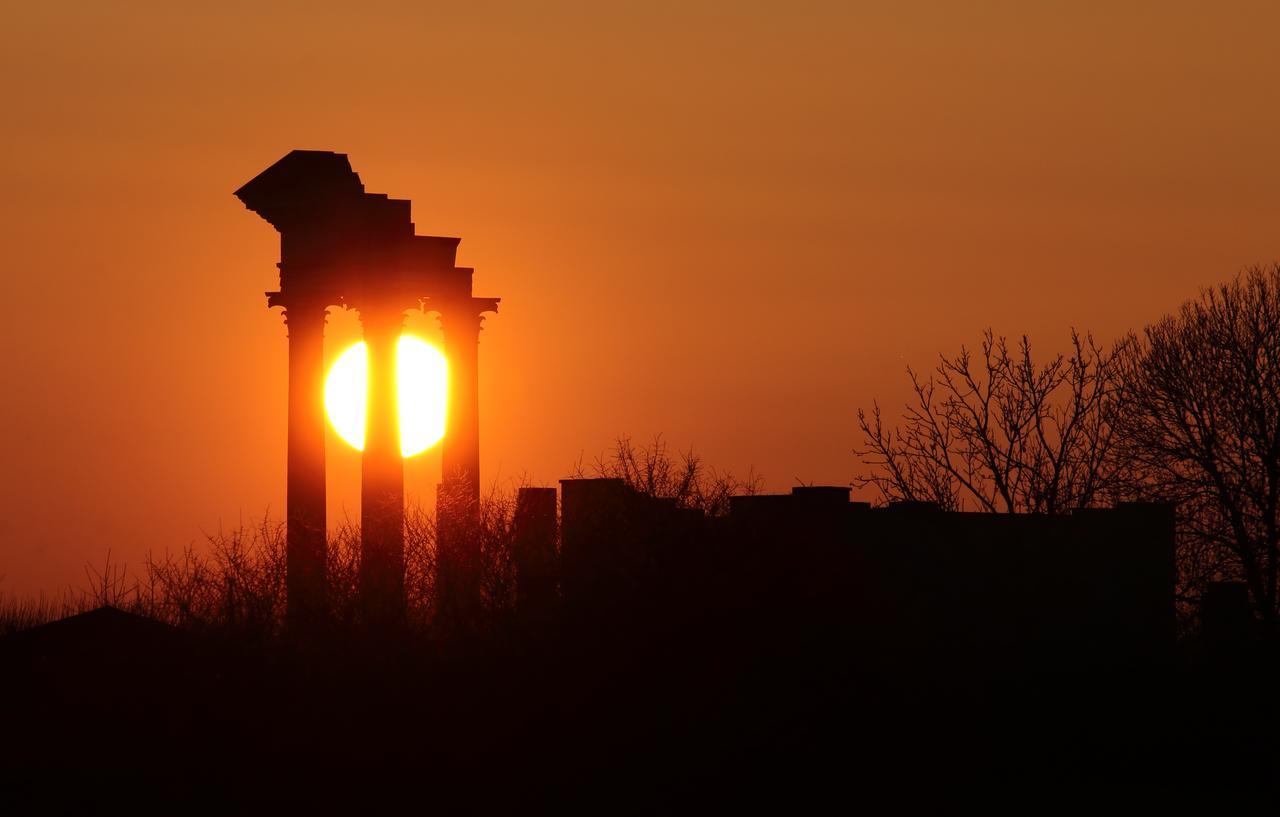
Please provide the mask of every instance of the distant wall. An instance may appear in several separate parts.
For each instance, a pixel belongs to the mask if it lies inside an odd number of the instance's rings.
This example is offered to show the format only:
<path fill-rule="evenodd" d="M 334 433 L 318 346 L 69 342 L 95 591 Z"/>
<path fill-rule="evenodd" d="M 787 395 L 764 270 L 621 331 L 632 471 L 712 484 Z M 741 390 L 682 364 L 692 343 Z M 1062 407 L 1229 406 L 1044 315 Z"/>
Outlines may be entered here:
<path fill-rule="evenodd" d="M 1089 663 L 1161 661 L 1171 654 L 1174 638 L 1174 543 L 1172 507 L 1155 504 L 1129 504 L 1059 516 L 945 513 L 920 502 L 875 509 L 849 500 L 848 488 L 796 488 L 792 494 L 733 498 L 728 519 L 711 519 L 638 494 L 617 479 L 562 480 L 561 587 L 567 609 L 615 609 L 647 603 L 679 624 L 714 619 L 717 629 L 750 628 L 782 638 L 822 638 L 835 649 L 866 653 L 867 661 L 884 666 L 943 661 L 994 666 L 1007 662 L 1076 666 Z"/>

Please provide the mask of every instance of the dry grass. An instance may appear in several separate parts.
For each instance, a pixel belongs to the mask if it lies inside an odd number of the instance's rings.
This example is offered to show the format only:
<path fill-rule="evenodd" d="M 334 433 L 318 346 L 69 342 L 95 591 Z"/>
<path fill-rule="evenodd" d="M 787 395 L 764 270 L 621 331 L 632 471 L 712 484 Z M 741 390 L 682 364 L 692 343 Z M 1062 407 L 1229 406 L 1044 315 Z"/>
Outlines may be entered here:
<path fill-rule="evenodd" d="M 257 522 L 206 534 L 206 541 L 157 555 L 152 553 L 137 570 L 113 561 L 109 552 L 101 567 L 87 566 L 84 586 L 51 598 L 24 599 L 0 597 L 0 636 L 107 604 L 190 630 L 222 633 L 249 640 L 272 640 L 281 634 L 284 626 L 286 595 L 285 524 L 266 516 Z M 619 477 L 641 493 L 673 499 L 682 507 L 696 508 L 712 516 L 727 514 L 729 495 L 758 492 L 759 479 L 751 474 L 745 482 L 705 466 L 693 452 L 672 455 L 659 436 L 650 446 L 637 446 L 622 436 L 612 450 L 597 458 L 589 470 L 579 465 L 573 476 Z M 480 501 L 478 541 L 466 549 L 478 555 L 479 619 L 468 624 L 494 628 L 512 620 L 516 601 L 515 572 L 512 547 L 516 493 L 520 482 L 503 491 L 495 487 Z M 405 542 L 405 585 L 410 629 L 420 633 L 437 632 L 448 618 L 437 592 L 437 520 L 434 512 L 413 504 L 406 509 Z M 329 618 L 337 628 L 359 624 L 360 528 L 349 520 L 329 533 L 327 556 Z"/>
<path fill-rule="evenodd" d="M 286 599 L 285 525 L 265 517 L 258 522 L 207 534 L 204 542 L 161 554 L 150 554 L 137 570 L 113 560 L 109 551 L 102 566 L 87 565 L 84 586 L 53 597 L 21 598 L 0 596 L 0 636 L 108 604 L 189 630 L 223 633 L 256 640 L 276 638 L 283 631 Z M 515 493 L 494 492 L 481 502 L 479 546 L 482 613 L 489 618 L 506 616 L 514 606 L 514 570 L 510 552 Z M 413 505 L 406 510 L 406 590 L 411 628 L 428 631 L 436 620 L 436 515 Z M 357 593 L 360 562 L 360 532 L 358 523 L 346 522 L 330 533 L 327 557 L 330 618 L 336 626 L 354 625 L 360 616 Z"/>

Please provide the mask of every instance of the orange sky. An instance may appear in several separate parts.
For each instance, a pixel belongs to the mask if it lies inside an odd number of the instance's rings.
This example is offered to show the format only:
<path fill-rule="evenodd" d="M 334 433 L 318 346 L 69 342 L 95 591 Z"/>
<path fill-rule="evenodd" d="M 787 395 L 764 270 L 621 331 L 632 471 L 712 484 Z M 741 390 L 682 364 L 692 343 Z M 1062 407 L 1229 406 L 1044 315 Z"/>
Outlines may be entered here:
<path fill-rule="evenodd" d="M 0 31 L 0 257 L 3 276 L 0 515 L 0 593 L 27 593 L 81 582 L 83 564 L 106 553 L 136 566 L 147 549 L 180 548 L 208 530 L 283 509 L 286 330 L 261 293 L 276 286 L 277 235 L 230 193 L 292 147 L 346 151 L 369 190 L 412 199 L 419 232 L 463 236 L 459 262 L 476 268 L 477 294 L 504 298 L 481 338 L 484 481 L 527 475 L 547 485 L 622 433 L 696 447 L 711 464 L 741 472 L 753 465 L 776 491 L 802 481 L 846 485 L 855 471 L 856 407 L 905 399 L 904 368 L 976 340 L 985 326 L 1059 348 L 1073 324 L 1107 338 L 1148 321 L 1245 264 L 1279 258 L 1280 7 L 1272 3 L 804 3 L 456 4 L 366 3 L 213 4 L 44 2 L 8 7 Z M 356 511 L 358 457 L 331 438 L 332 512 Z M 437 457 L 409 461 L 408 490 L 421 494 L 437 481 Z M 330 354 L 357 337 L 353 315 L 332 316 Z"/>

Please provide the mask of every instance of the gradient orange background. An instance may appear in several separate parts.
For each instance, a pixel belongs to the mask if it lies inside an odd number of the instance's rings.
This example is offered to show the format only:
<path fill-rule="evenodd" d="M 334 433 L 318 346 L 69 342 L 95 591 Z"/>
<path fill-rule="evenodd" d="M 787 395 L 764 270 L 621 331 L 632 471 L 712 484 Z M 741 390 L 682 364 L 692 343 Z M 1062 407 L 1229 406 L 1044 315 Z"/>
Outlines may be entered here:
<path fill-rule="evenodd" d="M 179 548 L 211 529 L 283 510 L 286 330 L 261 294 L 276 285 L 277 234 L 233 199 L 231 191 L 293 147 L 346 151 L 370 190 L 413 199 L 418 232 L 463 236 L 459 263 L 476 267 L 477 294 L 504 298 L 481 338 L 484 482 L 521 475 L 551 485 L 585 452 L 589 460 L 621 432 L 697 448 L 711 464 L 741 472 L 754 465 L 774 491 L 803 480 L 845 485 L 857 468 L 855 410 L 877 397 L 894 407 L 906 397 L 904 369 L 976 341 L 982 329 L 1031 334 L 1045 351 L 1062 347 L 1072 325 L 1108 338 L 1149 321 L 1246 264 L 1279 256 L 1280 8 L 1271 3 L 817 3 L 455 4 L 442 8 L 372 1 L 358 4 L 156 3 L 10 5 L 0 30 L 0 209 L 3 280 L 0 513 L 0 593 L 54 591 L 81 580 L 83 564 L 106 554 L 136 566 L 147 549 Z M 358 456 L 331 437 L 331 517 L 357 510 Z M 427 498 L 439 472 L 434 454 L 409 461 L 408 491 Z M 330 319 L 331 357 L 359 334 L 353 316 Z"/>

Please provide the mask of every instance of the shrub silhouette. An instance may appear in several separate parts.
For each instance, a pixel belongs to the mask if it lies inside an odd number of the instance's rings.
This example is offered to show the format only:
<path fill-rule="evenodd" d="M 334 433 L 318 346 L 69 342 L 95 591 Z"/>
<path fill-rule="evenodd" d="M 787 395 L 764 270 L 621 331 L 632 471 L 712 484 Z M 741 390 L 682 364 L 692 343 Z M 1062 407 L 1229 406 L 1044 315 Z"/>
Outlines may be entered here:
<path fill-rule="evenodd" d="M 699 510 L 709 517 L 721 517 L 728 514 L 730 497 L 737 495 L 753 495 L 760 492 L 764 480 L 753 471 L 749 471 L 745 479 L 739 479 L 729 472 L 722 472 L 706 465 L 692 449 L 674 454 L 660 434 L 649 445 L 636 445 L 629 436 L 621 435 L 608 452 L 600 455 L 588 466 L 580 460 L 570 471 L 570 478 L 618 478 L 639 493 L 650 497 L 673 500 L 677 507 Z"/>
<path fill-rule="evenodd" d="M 266 516 L 254 522 L 207 533 L 204 542 L 148 556 L 137 571 L 106 556 L 103 567 L 87 566 L 85 586 L 52 598 L 0 599 L 0 635 L 108 604 L 189 630 L 224 635 L 247 643 L 277 640 L 284 633 L 286 602 L 285 523 Z M 405 512 L 405 583 L 409 629 L 416 634 L 444 637 L 457 629 L 493 631 L 513 624 L 517 595 L 513 539 L 516 492 L 524 483 L 519 479 L 504 489 L 495 486 L 480 500 L 474 529 L 464 547 L 477 561 L 471 568 L 478 586 L 478 609 L 467 611 L 464 621 L 443 608 L 438 585 L 438 513 L 411 502 Z M 628 436 L 620 436 L 612 449 L 598 456 L 590 468 L 577 463 L 570 476 L 619 478 L 644 495 L 673 500 L 678 507 L 699 510 L 713 517 L 727 515 L 730 495 L 758 493 L 761 479 L 752 472 L 745 481 L 707 466 L 693 450 L 674 455 L 660 436 L 647 446 L 636 446 Z M 326 548 L 328 622 L 337 629 L 356 628 L 362 624 L 359 602 L 360 525 L 349 519 L 330 531 Z"/>

